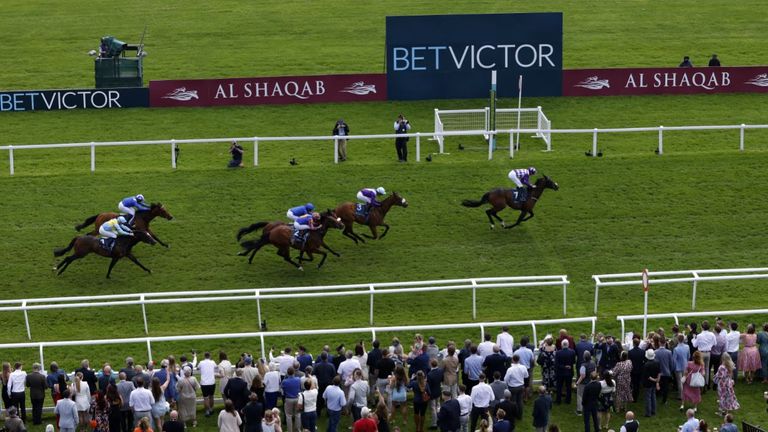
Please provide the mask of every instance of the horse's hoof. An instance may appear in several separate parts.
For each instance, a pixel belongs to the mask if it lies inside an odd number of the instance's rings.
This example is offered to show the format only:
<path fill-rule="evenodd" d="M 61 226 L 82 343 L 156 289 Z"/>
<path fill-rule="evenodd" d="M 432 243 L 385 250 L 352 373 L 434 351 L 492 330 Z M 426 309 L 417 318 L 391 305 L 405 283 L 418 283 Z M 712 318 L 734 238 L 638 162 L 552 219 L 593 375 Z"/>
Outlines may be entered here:
<path fill-rule="evenodd" d="M 495 229 L 495 225 L 491 224 L 490 227 L 491 230 L 494 230 Z"/>
<path fill-rule="evenodd" d="M 171 246 L 168 244 L 169 245 L 165 245 L 163 246 L 167 249 L 170 249 Z"/>
<path fill-rule="evenodd" d="M 237 253 L 237 256 L 244 256 L 248 254 L 248 251 L 241 251 Z"/>
<path fill-rule="evenodd" d="M 303 266 L 299 266 L 298 269 L 300 271 L 304 271 L 304 270 Z"/>
<path fill-rule="evenodd" d="M 501 224 L 502 227 L 506 228 L 506 225 L 504 221 L 502 221 Z"/>
<path fill-rule="evenodd" d="M 56 271 L 59 269 L 57 267 L 53 267 L 52 270 L 52 271 Z"/>

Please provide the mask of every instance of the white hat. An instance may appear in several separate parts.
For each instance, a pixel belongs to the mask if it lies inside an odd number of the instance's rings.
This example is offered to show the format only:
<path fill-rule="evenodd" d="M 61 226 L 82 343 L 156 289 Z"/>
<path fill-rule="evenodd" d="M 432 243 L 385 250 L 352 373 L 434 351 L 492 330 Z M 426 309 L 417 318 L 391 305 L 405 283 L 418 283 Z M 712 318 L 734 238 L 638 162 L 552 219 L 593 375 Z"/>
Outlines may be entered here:
<path fill-rule="evenodd" d="M 655 358 L 655 352 L 651 349 L 647 349 L 645 353 L 645 355 L 646 359 L 650 360 L 654 360 Z"/>

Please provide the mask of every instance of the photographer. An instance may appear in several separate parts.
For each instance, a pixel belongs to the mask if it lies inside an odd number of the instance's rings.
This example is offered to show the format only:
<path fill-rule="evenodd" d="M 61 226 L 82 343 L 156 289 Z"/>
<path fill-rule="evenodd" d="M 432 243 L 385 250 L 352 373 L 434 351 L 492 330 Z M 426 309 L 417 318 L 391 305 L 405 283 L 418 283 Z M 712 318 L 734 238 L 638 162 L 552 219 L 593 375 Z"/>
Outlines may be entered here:
<path fill-rule="evenodd" d="M 231 145 L 229 151 L 232 157 L 228 164 L 228 168 L 235 168 L 244 166 L 242 160 L 244 151 L 243 147 L 233 140 Z"/>
<path fill-rule="evenodd" d="M 338 153 L 339 161 L 346 161 L 347 157 L 346 151 L 347 139 L 343 137 L 349 136 L 349 126 L 345 123 L 343 119 L 339 119 L 336 123 L 332 131 L 332 135 L 338 136 Z"/>
<path fill-rule="evenodd" d="M 395 139 L 395 145 L 398 157 L 398 162 L 407 162 L 407 143 L 410 137 L 399 137 Z M 394 124 L 395 134 L 405 134 L 409 132 L 411 127 L 409 122 L 401 113 Z"/>

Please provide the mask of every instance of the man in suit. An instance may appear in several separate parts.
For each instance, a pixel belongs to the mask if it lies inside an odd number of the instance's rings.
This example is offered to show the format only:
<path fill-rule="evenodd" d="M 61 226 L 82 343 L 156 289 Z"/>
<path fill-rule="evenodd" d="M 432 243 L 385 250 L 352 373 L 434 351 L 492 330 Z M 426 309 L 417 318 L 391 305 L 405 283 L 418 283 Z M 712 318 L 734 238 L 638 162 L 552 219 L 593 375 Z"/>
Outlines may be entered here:
<path fill-rule="evenodd" d="M 30 388 L 30 398 L 32 406 L 33 425 L 41 425 L 42 423 L 41 419 L 44 399 L 47 388 L 46 380 L 46 376 L 41 373 L 41 365 L 35 362 L 32 367 L 32 372 L 26 376 L 26 386 Z"/>
<path fill-rule="evenodd" d="M 228 399 L 232 400 L 235 408 L 238 412 L 242 410 L 248 402 L 250 392 L 248 383 L 242 379 L 243 372 L 241 368 L 237 368 L 235 373 L 235 377 L 229 379 L 223 391 L 223 395 Z"/>
<path fill-rule="evenodd" d="M 562 390 L 564 386 L 566 395 L 565 403 L 570 404 L 571 402 L 572 388 L 571 383 L 574 375 L 575 355 L 575 351 L 570 348 L 570 342 L 566 339 L 562 339 L 561 344 L 562 348 L 555 353 L 556 383 L 556 403 L 561 404 Z"/>
<path fill-rule="evenodd" d="M 437 429 L 438 425 L 438 411 L 440 407 L 440 399 L 438 396 L 442 394 L 442 384 L 444 376 L 444 372 L 443 369 L 438 367 L 438 362 L 436 358 L 433 358 L 430 362 L 430 369 L 427 375 L 427 386 L 430 397 L 429 405 L 431 410 L 432 416 L 431 429 Z"/>
<path fill-rule="evenodd" d="M 593 421 L 595 432 L 599 432 L 599 424 L 597 412 L 599 403 L 599 396 L 602 388 L 596 372 L 592 372 L 590 379 L 592 380 L 585 386 L 582 399 L 583 415 L 585 428 L 585 432 L 590 432 L 590 419 Z"/>
<path fill-rule="evenodd" d="M 79 421 L 77 409 L 75 402 L 70 399 L 70 392 L 66 388 L 62 393 L 62 398 L 57 403 L 54 412 L 59 418 L 58 423 L 60 432 L 74 432 L 77 426 Z"/>
<path fill-rule="evenodd" d="M 438 414 L 437 425 L 441 432 L 457 432 L 460 428 L 460 417 L 461 411 L 459 403 L 456 399 L 453 399 L 450 391 L 443 391 L 442 396 L 443 401 Z"/>
<path fill-rule="evenodd" d="M 493 345 L 493 353 L 485 358 L 483 362 L 484 371 L 487 376 L 492 378 L 497 371 L 502 377 L 505 375 L 507 369 L 508 357 L 502 353 L 499 345 Z"/>
<path fill-rule="evenodd" d="M 73 372 L 77 373 L 79 372 L 83 374 L 83 381 L 88 383 L 91 394 L 95 394 L 98 390 L 97 385 L 97 378 L 94 371 L 90 367 L 88 359 L 84 359 L 81 363 L 81 367 Z"/>
<path fill-rule="evenodd" d="M 628 351 L 629 360 L 632 362 L 631 383 L 633 400 L 637 401 L 638 399 L 641 386 L 641 382 L 643 367 L 646 360 L 645 355 L 645 351 L 639 347 L 640 339 L 636 337 L 632 339 L 633 348 Z"/>
<path fill-rule="evenodd" d="M 549 422 L 549 417 L 552 406 L 552 401 L 545 386 L 540 386 L 538 390 L 539 396 L 534 402 L 532 414 L 533 418 L 533 425 L 536 431 L 537 432 L 545 432 Z"/>

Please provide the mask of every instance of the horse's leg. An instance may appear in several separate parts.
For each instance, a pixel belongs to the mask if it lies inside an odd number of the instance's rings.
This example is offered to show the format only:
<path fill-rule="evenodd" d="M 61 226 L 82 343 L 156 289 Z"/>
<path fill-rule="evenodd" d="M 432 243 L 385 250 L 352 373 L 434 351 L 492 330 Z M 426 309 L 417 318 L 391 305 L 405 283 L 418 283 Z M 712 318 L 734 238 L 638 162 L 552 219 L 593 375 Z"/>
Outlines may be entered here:
<path fill-rule="evenodd" d="M 381 224 L 381 226 L 383 226 L 385 228 L 384 231 L 379 238 L 382 239 L 383 239 L 388 232 L 390 228 L 391 227 L 387 224 Z"/>
<path fill-rule="evenodd" d="M 152 237 L 162 246 L 166 248 L 170 248 L 170 246 L 157 237 L 154 232 L 153 233 L 150 229 L 146 229 L 147 233 Z"/>
<path fill-rule="evenodd" d="M 288 247 L 283 247 L 278 249 L 277 254 L 283 258 L 286 261 L 293 265 L 298 269 L 302 271 L 303 271 L 303 268 L 301 264 L 296 262 L 291 259 L 290 254 L 290 248 Z"/>
<path fill-rule="evenodd" d="M 361 241 L 364 243 L 364 239 L 358 239 L 359 236 L 356 235 L 353 230 L 351 225 L 353 222 L 349 224 L 345 224 L 345 227 L 343 231 L 343 235 L 351 239 L 357 244 Z"/>
<path fill-rule="evenodd" d="M 494 229 L 495 227 L 493 216 L 497 217 L 493 208 L 489 208 L 491 209 L 486 210 L 486 214 L 488 218 L 490 225 L 490 229 Z"/>
<path fill-rule="evenodd" d="M 321 244 L 322 248 L 323 247 L 335 256 L 338 257 L 342 256 L 341 255 L 330 248 L 324 241 Z"/>
<path fill-rule="evenodd" d="M 68 266 L 73 261 L 78 258 L 74 255 L 71 255 L 60 262 L 60 264 L 55 267 L 54 266 L 54 270 L 58 269 L 57 275 L 60 275 Z"/>
<path fill-rule="evenodd" d="M 372 236 L 368 236 L 367 234 L 362 233 L 360 234 L 366 237 L 366 238 L 373 239 L 377 239 L 378 237 L 378 235 L 377 230 L 375 225 L 369 225 L 370 230 L 372 234 Z"/>
<path fill-rule="evenodd" d="M 117 262 L 120 258 L 118 257 L 113 257 L 110 263 L 106 277 L 108 279 L 110 279 L 110 275 L 113 268 Z"/>
<path fill-rule="evenodd" d="M 525 220 L 525 216 L 527 213 L 526 211 L 522 210 L 517 220 L 514 224 L 507 226 L 504 228 L 508 229 L 512 228 L 520 224 Z"/>
<path fill-rule="evenodd" d="M 300 253 L 298 260 L 299 262 L 304 261 L 313 261 L 314 257 L 312 253 L 313 252 L 302 250 Z M 307 258 L 303 258 L 303 256 L 306 251 Z"/>
<path fill-rule="evenodd" d="M 130 253 L 126 255 L 126 257 L 138 266 L 148 273 L 152 274 L 152 271 L 140 263 L 135 256 L 131 253 Z"/>
<path fill-rule="evenodd" d="M 526 221 L 533 218 L 534 217 L 534 213 L 531 211 L 529 211 L 529 216 L 524 219 L 523 221 Z"/>
<path fill-rule="evenodd" d="M 328 254 L 318 249 L 316 249 L 315 252 L 322 255 L 322 258 L 317 266 L 318 269 L 320 269 L 323 265 L 327 258 Z"/>

